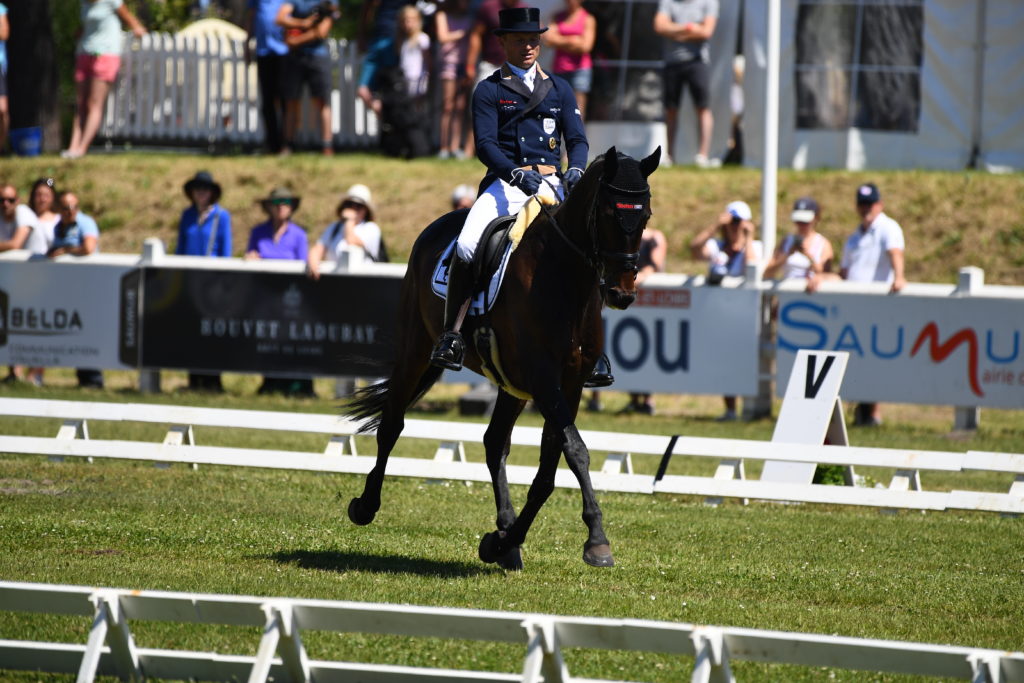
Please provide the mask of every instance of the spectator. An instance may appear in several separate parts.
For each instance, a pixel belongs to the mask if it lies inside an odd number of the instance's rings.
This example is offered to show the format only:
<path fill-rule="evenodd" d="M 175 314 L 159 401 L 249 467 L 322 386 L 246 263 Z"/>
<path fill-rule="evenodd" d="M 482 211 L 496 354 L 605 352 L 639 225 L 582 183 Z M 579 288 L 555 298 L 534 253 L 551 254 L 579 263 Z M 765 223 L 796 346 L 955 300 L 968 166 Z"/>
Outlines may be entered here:
<path fill-rule="evenodd" d="M 54 239 L 54 229 L 60 218 L 54 178 L 39 178 L 33 184 L 30 192 L 29 203 L 29 208 L 35 213 L 39 239 L 30 250 L 36 253 L 46 254 Z"/>
<path fill-rule="evenodd" d="M 183 211 L 179 221 L 178 238 L 175 255 L 231 257 L 232 238 L 231 215 L 218 204 L 223 190 L 208 172 L 201 171 L 184 184 L 183 190 L 191 205 Z M 200 373 L 190 372 L 188 376 L 188 386 L 190 390 L 224 392 L 220 373 Z"/>
<path fill-rule="evenodd" d="M 26 241 L 26 247 L 35 254 L 46 254 L 54 239 L 54 227 L 60 219 L 60 215 L 57 211 L 57 195 L 53 178 L 39 178 L 33 184 L 30 192 L 29 207 L 36 216 L 36 228 Z M 42 386 L 44 381 L 45 367 L 32 367 L 27 370 L 25 379 L 36 386 Z"/>
<path fill-rule="evenodd" d="M 308 244 L 305 230 L 290 220 L 293 214 L 299 207 L 301 198 L 286 188 L 280 187 L 275 189 L 265 198 L 259 201 L 269 220 L 254 227 L 251 232 L 245 256 L 247 260 L 266 259 L 274 259 L 307 260 Z M 260 394 L 275 393 L 304 396 L 315 396 L 311 378 L 295 378 L 265 377 L 258 391 Z"/>
<path fill-rule="evenodd" d="M 842 256 L 840 274 L 843 279 L 855 282 L 889 282 L 891 294 L 902 290 L 906 283 L 904 275 L 904 236 L 900 225 L 884 213 L 880 193 L 876 185 L 872 183 L 861 184 L 856 193 L 856 209 L 862 222 L 845 243 Z M 854 424 L 861 426 L 877 426 L 882 423 L 881 412 L 878 403 L 861 403 L 856 407 Z"/>
<path fill-rule="evenodd" d="M 745 107 L 745 102 L 743 85 L 745 74 L 745 56 L 740 54 L 733 57 L 733 81 L 730 91 L 731 122 L 727 153 L 722 161 L 731 164 L 742 164 L 744 157 L 743 134 L 743 115 Z"/>
<path fill-rule="evenodd" d="M 440 61 L 439 78 L 442 89 L 442 110 L 440 122 L 440 148 L 439 157 L 443 159 L 452 158 L 463 159 L 467 156 L 463 150 L 462 139 L 468 99 L 472 83 L 466 78 L 466 61 L 472 20 L 468 11 L 468 0 L 446 0 L 436 14 L 435 22 L 438 42 L 440 46 Z"/>
<path fill-rule="evenodd" d="M 64 255 L 85 256 L 98 252 L 99 230 L 95 220 L 79 210 L 79 199 L 72 191 L 62 191 L 58 196 L 58 204 L 60 211 L 60 219 L 54 229 L 54 240 L 47 254 L 50 259 Z M 77 369 L 76 373 L 79 387 L 103 389 L 104 385 L 102 372 L 97 369 Z"/>
<path fill-rule="evenodd" d="M 316 281 L 320 278 L 322 261 L 338 261 L 341 252 L 349 247 L 361 247 L 370 261 L 385 261 L 380 227 L 374 221 L 374 209 L 370 189 L 361 183 L 350 187 L 339 203 L 336 211 L 338 219 L 328 227 L 318 241 L 310 248 L 307 261 L 307 274 Z"/>
<path fill-rule="evenodd" d="M 265 141 L 268 151 L 273 154 L 279 154 L 284 150 L 283 133 L 284 112 L 283 85 L 285 76 L 284 69 L 288 47 L 285 43 L 283 31 L 276 21 L 283 0 L 248 0 L 246 18 L 248 37 L 246 44 L 246 62 L 252 61 L 248 39 L 255 39 L 257 70 L 261 101 L 261 110 L 265 131 Z"/>
<path fill-rule="evenodd" d="M 679 106 L 684 86 L 688 87 L 694 102 L 698 121 L 698 151 L 694 161 L 699 168 L 720 167 L 721 160 L 709 158 L 709 148 L 713 127 L 713 117 L 709 106 L 710 90 L 710 60 L 708 42 L 716 28 L 719 0 L 660 0 L 654 20 L 654 31 L 664 38 L 664 103 L 669 155 L 674 155 Z"/>
<path fill-rule="evenodd" d="M 427 79 L 429 72 L 430 40 L 423 31 L 423 18 L 418 8 L 408 4 L 398 11 L 398 32 L 394 46 L 398 56 L 396 68 L 383 67 L 379 70 L 377 82 L 380 95 L 381 129 L 381 147 L 385 154 L 410 159 L 427 155 L 430 151 L 430 141 L 427 134 L 427 123 L 430 119 L 427 103 Z"/>
<path fill-rule="evenodd" d="M 747 265 L 760 262 L 763 255 L 763 244 L 754 238 L 755 228 L 750 207 L 743 201 L 734 201 L 727 205 L 726 210 L 719 216 L 718 221 L 701 232 L 689 243 L 692 258 L 706 260 L 709 264 L 709 273 L 706 283 L 713 285 L 719 284 L 724 276 L 743 277 Z M 719 421 L 733 421 L 737 419 L 737 396 L 724 396 L 725 412 L 720 416 Z"/>
<path fill-rule="evenodd" d="M 6 143 L 9 130 L 9 108 L 7 82 L 7 58 L 6 43 L 10 35 L 10 29 L 7 6 L 0 2 L 0 151 L 2 151 Z"/>
<path fill-rule="evenodd" d="M 293 146 L 300 122 L 303 86 L 308 84 L 311 103 L 318 116 L 322 153 L 329 156 L 333 154 L 330 99 L 331 83 L 331 64 L 329 51 L 325 40 L 333 24 L 337 9 L 335 4 L 321 0 L 288 0 L 280 5 L 276 21 L 285 31 L 285 43 L 289 49 L 285 62 L 285 75 L 282 95 L 285 102 L 285 141 L 289 149 Z"/>
<path fill-rule="evenodd" d="M 451 199 L 452 210 L 465 209 L 471 208 L 477 197 L 476 191 L 468 185 L 464 184 L 460 184 L 454 188 Z"/>
<path fill-rule="evenodd" d="M 121 30 L 122 21 L 138 37 L 145 35 L 146 29 L 124 4 L 122 0 L 81 0 L 82 32 L 76 55 L 75 78 L 77 93 L 77 109 L 73 124 L 71 140 L 68 149 L 61 153 L 64 158 L 78 158 L 86 154 L 101 124 L 107 96 L 117 76 L 119 70 L 123 45 Z"/>
<path fill-rule="evenodd" d="M 581 114 L 585 119 L 587 98 L 592 82 L 592 61 L 590 53 L 593 49 L 596 35 L 596 19 L 583 8 L 583 0 L 565 0 L 566 8 L 555 14 L 553 24 L 544 36 L 545 43 L 555 49 L 552 71 L 569 82 L 573 89 Z"/>
<path fill-rule="evenodd" d="M 466 69 L 467 81 L 472 84 L 471 93 L 480 82 L 487 78 L 505 62 L 506 58 L 504 48 L 494 31 L 500 27 L 499 11 L 505 9 L 526 7 L 520 0 L 484 0 L 478 6 L 469 38 L 467 50 Z M 471 129 L 465 148 L 467 156 L 473 156 L 475 152 L 475 131 Z"/>
<path fill-rule="evenodd" d="M 400 8 L 408 4 L 410 0 L 370 0 L 363 3 L 363 12 L 360 25 L 360 49 L 366 54 L 361 71 L 357 93 L 367 106 L 380 116 L 381 101 L 372 95 L 378 79 L 378 73 L 381 68 L 392 67 L 397 64 L 397 55 L 394 49 L 394 41 L 397 31 L 397 19 Z"/>
<path fill-rule="evenodd" d="M 805 197 L 797 200 L 793 207 L 791 218 L 796 228 L 796 232 L 786 236 L 776 249 L 772 258 L 766 267 L 764 274 L 766 278 L 781 275 L 780 279 L 806 279 L 806 292 L 816 292 L 821 281 L 831 275 L 834 256 L 831 242 L 817 231 L 821 213 L 820 206 L 813 198 Z"/>
<path fill-rule="evenodd" d="M 35 215 L 27 205 L 17 203 L 19 198 L 17 188 L 10 184 L 2 184 L 0 188 L 0 201 L 2 205 L 0 212 L 0 252 L 26 248 L 26 244 L 33 233 L 37 232 L 37 220 Z M 8 375 L 4 381 L 9 382 L 25 379 L 24 367 L 19 366 L 11 366 Z"/>

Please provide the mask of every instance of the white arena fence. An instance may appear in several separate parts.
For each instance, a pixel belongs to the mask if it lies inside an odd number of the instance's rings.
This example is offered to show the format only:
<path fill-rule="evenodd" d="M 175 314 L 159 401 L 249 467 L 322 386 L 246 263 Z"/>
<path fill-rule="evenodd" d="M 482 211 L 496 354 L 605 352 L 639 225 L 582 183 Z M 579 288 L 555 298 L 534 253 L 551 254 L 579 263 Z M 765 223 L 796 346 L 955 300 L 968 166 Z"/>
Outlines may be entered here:
<path fill-rule="evenodd" d="M 562 650 L 572 648 L 662 653 L 694 658 L 691 682 L 735 681 L 730 664 L 736 660 L 957 678 L 975 683 L 1010 683 L 1024 680 L 1024 653 L 976 648 L 641 620 L 557 616 L 542 614 L 334 601 L 131 590 L 7 582 L 0 582 L 0 610 L 78 616 L 93 620 L 85 645 L 0 639 L 0 669 L 78 674 L 78 683 L 88 683 L 98 675 L 114 675 L 125 681 L 147 678 L 234 681 L 358 681 L 371 682 L 437 681 L 552 683 L 591 680 L 571 677 Z M 525 648 L 521 674 L 311 660 L 302 642 L 302 631 L 325 631 L 512 643 Z M 145 621 L 230 625 L 263 629 L 255 656 L 137 647 L 131 629 L 132 623 Z"/>
<path fill-rule="evenodd" d="M 648 494 L 665 493 L 720 498 L 752 499 L 926 510 L 960 509 L 1015 514 L 1024 513 L 1024 454 L 971 451 L 949 452 L 696 437 L 635 434 L 584 430 L 580 434 L 592 452 L 607 455 L 601 469 L 591 474 L 596 490 Z M 357 474 L 367 474 L 376 458 L 357 453 L 355 434 L 360 423 L 335 416 L 157 405 L 0 398 L 0 415 L 56 419 L 60 425 L 54 437 L 1 435 L 0 453 L 44 455 L 53 458 L 122 459 L 194 465 L 214 465 Z M 391 456 L 387 475 L 451 481 L 491 482 L 486 463 L 466 461 L 465 443 L 483 443 L 484 424 L 407 419 L 402 437 L 437 442 L 434 459 Z M 855 482 L 855 467 L 890 468 L 895 470 L 887 488 L 822 485 L 801 481 L 773 481 L 745 478 L 745 461 L 764 461 L 808 465 L 838 465 L 845 468 L 847 483 Z M 199 427 L 257 429 L 324 434 L 327 440 L 323 453 L 263 449 L 205 446 L 196 443 Z M 932 491 L 922 488 L 928 472 L 974 472 L 1004 473 L 1009 487 L 1006 493 L 964 490 Z M 673 455 L 704 457 L 717 465 L 713 476 L 639 474 L 633 470 L 633 456 L 656 456 L 664 463 Z M 89 438 L 89 421 L 123 421 L 168 425 L 163 443 Z M 516 426 L 511 437 L 512 446 L 540 447 L 542 428 Z M 529 485 L 537 472 L 534 466 L 508 465 L 507 477 L 510 484 Z M 555 485 L 566 489 L 579 487 L 570 470 L 559 467 Z"/>
<path fill-rule="evenodd" d="M 152 33 L 135 40 L 127 33 L 119 79 L 109 95 L 104 120 L 99 133 L 100 138 L 149 145 L 215 146 L 225 144 L 259 146 L 264 139 L 256 61 L 245 62 L 245 41 L 218 36 L 183 37 L 165 33 Z M 377 117 L 356 95 L 361 60 L 354 44 L 343 40 L 327 39 L 332 65 L 331 88 L 332 130 L 335 147 L 362 148 L 376 146 L 378 133 Z M 299 144 L 319 144 L 319 136 L 308 106 L 308 97 L 303 98 L 302 123 L 297 138 Z"/>

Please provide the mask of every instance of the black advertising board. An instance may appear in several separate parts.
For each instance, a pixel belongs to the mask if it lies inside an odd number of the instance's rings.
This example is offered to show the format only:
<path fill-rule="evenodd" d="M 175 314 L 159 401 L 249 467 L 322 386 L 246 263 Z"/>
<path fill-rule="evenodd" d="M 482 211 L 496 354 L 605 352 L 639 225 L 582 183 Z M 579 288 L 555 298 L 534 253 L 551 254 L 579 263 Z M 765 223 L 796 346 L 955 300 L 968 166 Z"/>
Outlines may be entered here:
<path fill-rule="evenodd" d="M 316 282 L 300 274 L 175 268 L 145 268 L 142 277 L 141 318 L 138 366 L 197 370 L 340 376 L 382 374 L 392 361 L 401 278 L 364 275 L 325 275 Z"/>

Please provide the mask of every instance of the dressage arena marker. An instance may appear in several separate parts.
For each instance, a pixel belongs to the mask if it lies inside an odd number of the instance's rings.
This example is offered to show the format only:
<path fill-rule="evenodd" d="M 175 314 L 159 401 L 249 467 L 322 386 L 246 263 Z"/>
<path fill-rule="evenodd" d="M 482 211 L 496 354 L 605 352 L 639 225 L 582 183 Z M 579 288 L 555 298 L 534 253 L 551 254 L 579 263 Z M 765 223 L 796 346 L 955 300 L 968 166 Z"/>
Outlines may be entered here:
<path fill-rule="evenodd" d="M 561 648 L 580 648 L 657 653 L 693 657 L 692 683 L 735 682 L 729 662 L 736 660 L 957 678 L 978 683 L 1024 682 L 1024 653 L 953 646 L 644 620 L 578 617 L 437 607 L 100 588 L 0 581 L 0 610 L 77 616 L 93 619 L 86 645 L 0 639 L 0 669 L 77 674 L 78 683 L 90 683 L 98 675 L 116 675 L 122 680 L 163 679 L 281 681 L 328 683 L 353 680 L 390 682 L 431 681 L 554 683 L 596 683 L 591 679 L 571 678 Z M 525 648 L 522 674 L 310 660 L 300 637 L 302 630 L 378 634 L 517 644 Z M 139 621 L 214 624 L 261 628 L 263 632 L 255 656 L 137 647 L 130 624 Z"/>
<path fill-rule="evenodd" d="M 612 453 L 611 463 L 590 474 L 596 490 L 638 493 L 670 493 L 679 495 L 868 506 L 889 509 L 962 509 L 1024 514 L 1024 454 L 975 451 L 951 452 L 756 441 L 752 440 L 634 434 L 584 430 L 580 434 L 592 452 Z M 0 435 L 0 452 L 65 457 L 126 459 L 170 463 L 220 465 L 359 474 L 367 474 L 376 459 L 356 454 L 354 436 L 360 423 L 328 415 L 139 404 L 120 404 L 31 399 L 0 398 L 0 416 L 50 417 L 61 420 L 58 438 Z M 822 485 L 745 479 L 743 463 L 748 460 L 839 465 L 848 468 L 852 479 L 854 466 L 896 470 L 888 488 Z M 322 453 L 249 448 L 215 447 L 185 444 L 184 426 L 191 426 L 193 443 L 199 426 L 319 433 L 331 439 Z M 388 463 L 388 475 L 491 483 L 486 463 L 394 457 Z M 924 491 L 920 471 L 954 472 L 983 471 L 1005 473 L 1016 477 L 1005 493 L 966 490 Z M 674 454 L 719 460 L 716 476 L 665 475 L 661 478 L 630 472 L 633 455 L 670 457 Z M 168 442 L 181 436 L 182 444 L 89 439 L 88 420 L 154 423 L 170 426 Z M 408 419 L 402 438 L 426 439 L 438 443 L 482 443 L 485 424 Z M 515 427 L 510 440 L 514 446 L 539 447 L 542 430 L 536 427 Z M 509 484 L 530 485 L 537 471 L 534 466 L 508 465 Z M 578 488 L 574 475 L 562 467 L 556 472 L 556 487 Z M 453 452 L 447 444 L 438 450 L 441 454 Z M 620 458 L 626 471 L 614 464 Z"/>

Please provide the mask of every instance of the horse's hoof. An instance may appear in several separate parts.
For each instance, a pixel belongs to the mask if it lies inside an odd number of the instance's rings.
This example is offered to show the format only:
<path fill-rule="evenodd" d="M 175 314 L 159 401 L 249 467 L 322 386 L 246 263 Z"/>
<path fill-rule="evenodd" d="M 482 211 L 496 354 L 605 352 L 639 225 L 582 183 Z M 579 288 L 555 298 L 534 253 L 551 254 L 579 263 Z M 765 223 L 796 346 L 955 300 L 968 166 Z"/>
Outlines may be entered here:
<path fill-rule="evenodd" d="M 348 514 L 350 521 L 359 526 L 364 526 L 370 524 L 373 520 L 376 513 L 367 511 L 363 506 L 359 497 L 352 499 L 348 507 Z"/>
<path fill-rule="evenodd" d="M 506 570 L 519 571 L 523 571 L 523 564 L 520 547 L 517 546 L 509 550 L 497 560 L 498 566 Z"/>
<path fill-rule="evenodd" d="M 583 555 L 584 562 L 591 566 L 600 567 L 609 567 L 614 566 L 614 561 L 609 544 L 600 544 L 585 548 Z"/>
<path fill-rule="evenodd" d="M 501 555 L 499 547 L 500 543 L 500 537 L 498 532 L 489 532 L 484 535 L 481 540 L 478 549 L 478 556 L 481 561 L 489 564 L 497 562 Z"/>

